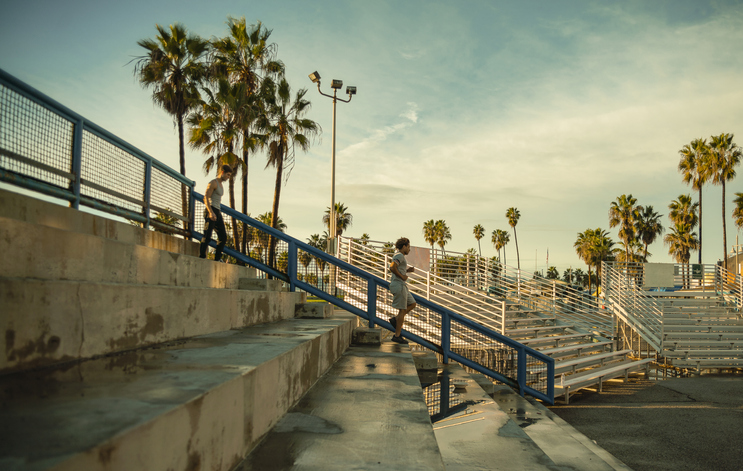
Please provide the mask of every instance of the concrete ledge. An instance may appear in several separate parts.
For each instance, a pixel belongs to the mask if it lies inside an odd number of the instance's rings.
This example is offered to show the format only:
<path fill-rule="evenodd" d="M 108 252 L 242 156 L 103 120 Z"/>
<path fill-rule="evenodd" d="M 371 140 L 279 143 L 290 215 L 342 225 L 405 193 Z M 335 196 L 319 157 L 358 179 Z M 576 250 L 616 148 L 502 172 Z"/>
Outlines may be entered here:
<path fill-rule="evenodd" d="M 2 308 L 0 319 L 0 352 L 0 372 L 30 368 L 136 348 L 172 340 L 285 319 L 294 317 L 295 303 L 304 301 L 303 293 L 272 292 L 96 283 L 0 278 L 0 304 Z"/>
<path fill-rule="evenodd" d="M 222 332 L 187 340 L 166 348 L 155 348 L 84 362 L 69 368 L 0 377 L 3 426 L 0 430 L 0 470 L 26 469 L 81 470 L 232 470 L 269 429 L 294 405 L 347 348 L 351 332 L 351 318 L 323 320 L 293 319 L 243 330 Z"/>
<path fill-rule="evenodd" d="M 161 250 L 193 256 L 198 256 L 198 242 L 188 240 L 166 234 L 143 229 L 136 226 L 95 215 L 31 197 L 5 190 L 0 190 L 0 217 L 19 220 L 32 224 L 37 224 L 74 232 L 97 236 L 125 243 L 144 246 Z"/>
<path fill-rule="evenodd" d="M 351 346 L 339 360 L 277 424 L 260 444 L 236 469 L 240 471 L 313 469 L 322 470 L 370 470 L 374 469 L 396 471 L 445 469 L 431 425 L 426 405 L 410 353 L 403 346 L 387 342 L 379 346 Z"/>
<path fill-rule="evenodd" d="M 295 317 L 304 318 L 316 318 L 321 319 L 333 317 L 335 310 L 333 305 L 326 302 L 321 303 L 319 302 L 313 302 L 311 303 L 301 303 L 296 305 L 295 312 Z"/>
<path fill-rule="evenodd" d="M 239 278 L 255 277 L 255 269 L 201 259 L 194 257 L 91 235 L 72 232 L 46 226 L 0 217 L 0 270 L 2 276 L 10 278 L 34 278 L 50 280 L 67 280 L 115 283 L 222 288 L 237 289 Z"/>
<path fill-rule="evenodd" d="M 431 370 L 436 371 L 438 368 L 438 362 L 437 358 L 435 354 L 431 352 L 422 352 L 418 351 L 412 353 L 412 354 L 416 369 L 420 371 L 429 371 Z"/>
<path fill-rule="evenodd" d="M 282 291 L 282 280 L 270 279 L 257 279 L 253 277 L 248 278 L 239 278 L 238 288 L 242 290 L 274 291 Z"/>
<path fill-rule="evenodd" d="M 381 345 L 381 329 L 365 327 L 358 327 L 353 330 L 352 339 L 352 343 L 356 345 L 371 345 L 369 346 Z"/>

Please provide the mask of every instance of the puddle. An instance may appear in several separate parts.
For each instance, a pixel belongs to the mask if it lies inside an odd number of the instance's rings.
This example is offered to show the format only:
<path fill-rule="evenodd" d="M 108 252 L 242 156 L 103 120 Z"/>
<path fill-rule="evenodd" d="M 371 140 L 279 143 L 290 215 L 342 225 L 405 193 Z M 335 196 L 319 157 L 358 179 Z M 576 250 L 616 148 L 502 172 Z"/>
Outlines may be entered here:
<path fill-rule="evenodd" d="M 469 407 L 486 402 L 464 399 L 460 392 L 465 392 L 465 389 L 457 389 L 454 384 L 456 378 L 451 378 L 448 372 L 444 370 L 439 372 L 434 378 L 429 375 L 419 375 L 421 382 L 426 403 L 432 423 L 436 423 L 454 415 L 467 411 Z M 469 387 L 478 386 L 470 380 Z"/>

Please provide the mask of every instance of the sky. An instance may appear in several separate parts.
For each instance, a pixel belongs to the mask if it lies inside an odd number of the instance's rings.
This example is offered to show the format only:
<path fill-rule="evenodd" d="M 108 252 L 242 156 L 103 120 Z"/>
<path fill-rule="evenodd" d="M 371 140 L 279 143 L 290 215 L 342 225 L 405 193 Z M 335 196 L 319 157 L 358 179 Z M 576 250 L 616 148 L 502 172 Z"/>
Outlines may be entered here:
<path fill-rule="evenodd" d="M 389 242 L 406 235 L 417 246 L 427 245 L 421 233 L 424 221 L 444 218 L 453 236 L 446 249 L 461 252 L 477 247 L 472 228 L 480 223 L 487 232 L 481 243 L 483 257 L 497 255 L 489 239 L 493 229 L 511 232 L 506 262 L 516 266 L 514 236 L 505 216 L 507 208 L 517 207 L 522 215 L 516 228 L 522 269 L 544 270 L 553 264 L 562 273 L 567 267 L 586 269 L 572 248 L 578 233 L 588 228 L 604 228 L 618 243 L 617 228 L 609 229 L 608 209 L 618 196 L 631 193 L 641 205 L 652 205 L 668 227 L 668 204 L 681 194 L 697 193 L 683 183 L 677 168 L 680 149 L 694 139 L 733 132 L 743 145 L 743 1 L 726 1 L 460 1 L 189 1 L 31 0 L 6 4 L 0 17 L 0 67 L 172 168 L 178 168 L 178 137 L 171 117 L 151 103 L 151 93 L 135 81 L 133 59 L 144 54 L 136 41 L 156 37 L 155 25 L 182 24 L 203 38 L 225 37 L 228 15 L 268 27 L 293 90 L 307 88 L 312 107 L 307 115 L 324 129 L 307 153 L 298 152 L 294 169 L 282 192 L 279 214 L 293 236 L 303 240 L 325 229 L 320 219 L 330 203 L 332 100 L 320 95 L 307 76 L 316 69 L 322 77 L 322 90 L 329 94 L 331 78 L 359 88 L 351 102 L 337 105 L 336 150 L 336 200 L 348 206 L 354 223 L 345 235 Z M 712 264 L 723 257 L 721 187 L 708 185 L 703 189 L 703 262 Z M 257 154 L 250 162 L 249 212 L 254 215 L 271 210 L 275 170 L 264 170 L 266 154 Z M 186 148 L 187 174 L 203 193 L 209 179 L 202 170 L 205 154 Z M 739 234 L 731 219 L 734 191 L 743 191 L 741 175 L 726 186 L 728 252 Z M 652 262 L 673 262 L 660 237 L 649 249 Z"/>

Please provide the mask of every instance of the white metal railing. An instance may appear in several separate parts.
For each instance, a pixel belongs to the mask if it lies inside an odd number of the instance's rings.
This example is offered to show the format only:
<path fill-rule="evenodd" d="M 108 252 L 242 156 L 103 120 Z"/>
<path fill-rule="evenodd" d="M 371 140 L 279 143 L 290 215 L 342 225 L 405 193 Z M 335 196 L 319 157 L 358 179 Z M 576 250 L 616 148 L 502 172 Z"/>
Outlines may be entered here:
<path fill-rule="evenodd" d="M 417 266 L 414 272 L 409 274 L 408 288 L 411 292 L 431 301 L 445 306 L 453 311 L 500 333 L 505 332 L 505 302 L 480 291 L 456 284 L 448 279 L 433 274 L 424 267 Z M 365 244 L 360 243 L 352 239 L 340 237 L 338 257 L 347 262 L 385 279 L 389 277 L 388 268 L 394 253 L 380 243 L 370 241 Z"/>
<path fill-rule="evenodd" d="M 741 275 L 726 269 L 721 265 L 717 265 L 715 280 L 717 293 L 724 299 L 725 303 L 736 308 L 739 311 L 743 309 L 743 278 Z"/>
<path fill-rule="evenodd" d="M 470 253 L 443 252 L 435 250 L 422 249 L 429 254 L 428 267 L 416 266 L 416 271 L 411 275 L 409 285 L 415 293 L 447 306 L 454 311 L 472 318 L 481 316 L 483 312 L 500 326 L 499 332 L 503 332 L 505 324 L 506 305 L 517 305 L 524 309 L 555 317 L 578 328 L 604 336 L 610 336 L 612 329 L 611 317 L 599 302 L 598 298 L 582 292 L 567 284 L 522 271 Z M 342 237 L 339 244 L 339 258 L 384 278 L 388 278 L 388 268 L 394 249 L 376 241 L 360 241 Z"/>
<path fill-rule="evenodd" d="M 601 278 L 602 294 L 607 306 L 611 308 L 615 315 L 627 324 L 658 352 L 662 349 L 663 329 L 663 308 L 661 304 L 643 292 L 642 283 L 644 272 L 642 264 L 602 262 L 602 271 Z"/>

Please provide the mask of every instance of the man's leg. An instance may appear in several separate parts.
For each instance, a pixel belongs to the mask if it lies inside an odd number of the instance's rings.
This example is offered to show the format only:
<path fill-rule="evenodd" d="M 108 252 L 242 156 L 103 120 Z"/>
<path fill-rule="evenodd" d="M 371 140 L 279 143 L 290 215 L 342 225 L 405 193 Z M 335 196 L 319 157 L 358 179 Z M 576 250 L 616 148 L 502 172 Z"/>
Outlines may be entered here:
<path fill-rule="evenodd" d="M 215 211 L 215 215 L 217 216 L 216 224 L 217 236 L 218 234 L 217 246 L 215 254 L 215 261 L 220 261 L 222 254 L 227 238 L 226 228 L 224 222 L 222 215 L 220 211 Z"/>
<path fill-rule="evenodd" d="M 206 258 L 209 243 L 211 239 L 212 232 L 214 228 L 215 221 L 213 221 L 207 216 L 205 219 L 205 227 L 203 236 L 201 240 L 200 247 L 200 258 Z"/>

